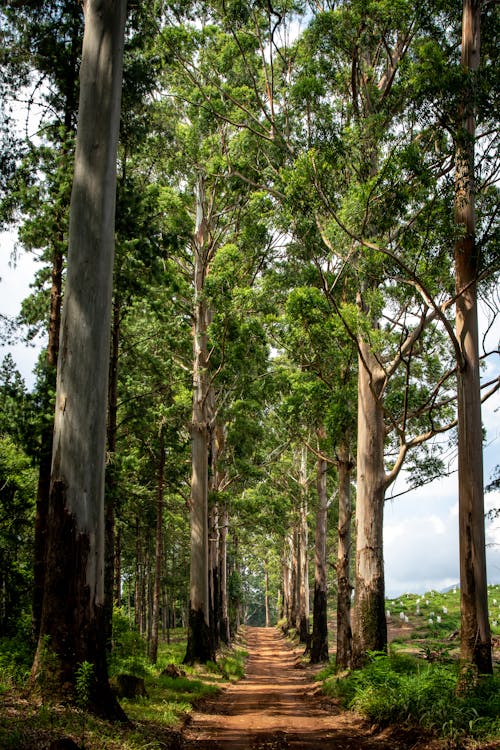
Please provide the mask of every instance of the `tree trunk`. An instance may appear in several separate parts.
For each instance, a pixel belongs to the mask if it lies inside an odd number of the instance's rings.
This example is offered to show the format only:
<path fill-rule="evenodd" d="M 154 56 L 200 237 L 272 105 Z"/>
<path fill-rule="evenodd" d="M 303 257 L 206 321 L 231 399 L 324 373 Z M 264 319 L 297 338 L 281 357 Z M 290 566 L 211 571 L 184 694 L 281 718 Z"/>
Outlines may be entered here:
<path fill-rule="evenodd" d="M 218 617 L 219 611 L 220 588 L 219 575 L 219 513 L 217 503 L 214 503 L 209 513 L 210 520 L 209 525 L 209 585 L 210 607 L 210 622 L 211 636 L 214 649 L 217 650 L 220 644 L 219 621 Z"/>
<path fill-rule="evenodd" d="M 118 369 L 121 304 L 116 296 L 113 301 L 112 314 L 111 349 L 109 371 L 108 401 L 107 440 L 107 450 L 108 458 L 105 477 L 105 598 L 105 614 L 108 644 L 111 644 L 112 632 L 112 622 L 115 587 L 115 567 L 116 563 L 115 532 L 116 469 L 115 462 L 117 435 L 118 387 Z"/>
<path fill-rule="evenodd" d="M 327 603 L 327 548 L 326 544 L 327 530 L 327 461 L 319 456 L 317 466 L 317 483 L 318 505 L 316 516 L 315 543 L 315 576 L 313 610 L 313 626 L 310 658 L 311 664 L 329 661 L 328 644 Z"/>
<path fill-rule="evenodd" d="M 207 224 L 204 212 L 205 200 L 202 177 L 198 179 L 196 195 L 197 207 L 196 231 L 193 239 L 195 299 L 193 341 L 193 398 L 191 431 L 192 467 L 190 510 L 191 557 L 190 570 L 190 595 L 187 649 L 184 662 L 190 664 L 196 662 L 204 663 L 215 658 L 210 630 L 209 607 L 208 512 L 208 450 L 209 428 L 207 420 L 208 367 L 207 332 L 208 310 L 203 296 L 205 277 L 208 269 Z"/>
<path fill-rule="evenodd" d="M 488 612 L 485 543 L 482 438 L 477 305 L 477 278 L 479 254 L 475 239 L 474 171 L 475 167 L 474 143 L 475 131 L 474 90 L 472 82 L 465 92 L 456 150 L 455 203 L 455 221 L 463 233 L 455 247 L 456 294 L 456 331 L 462 354 L 457 373 L 458 417 L 458 463 L 461 615 L 461 659 L 466 664 L 474 664 L 480 673 L 492 674 L 492 651 Z M 480 59 L 480 0 L 464 0 L 463 9 L 461 64 L 470 75 L 478 71 Z"/>
<path fill-rule="evenodd" d="M 352 621 L 353 635 L 352 666 L 356 668 L 365 664 L 367 651 L 387 651 L 387 627 L 385 615 L 385 592 L 383 558 L 383 515 L 385 491 L 384 450 L 385 433 L 383 411 L 378 399 L 383 381 L 383 374 L 367 343 L 360 340 L 359 347 L 358 399 L 356 529 L 355 596 Z"/>
<path fill-rule="evenodd" d="M 298 624 L 298 592 L 299 582 L 298 559 L 298 532 L 295 520 L 294 525 L 289 537 L 290 547 L 291 577 L 290 575 L 290 627 L 296 629 Z"/>
<path fill-rule="evenodd" d="M 268 561 L 266 558 L 264 562 L 265 584 L 265 627 L 268 628 L 270 627 L 270 617 L 269 594 L 269 580 Z"/>
<path fill-rule="evenodd" d="M 339 446 L 338 472 L 339 496 L 338 530 L 337 579 L 338 594 L 337 603 L 337 632 L 336 665 L 337 669 L 347 669 L 351 663 L 352 641 L 351 618 L 351 594 L 352 588 L 350 578 L 351 540 L 351 529 L 352 515 L 350 482 L 352 466 L 348 451 L 345 446 Z"/>
<path fill-rule="evenodd" d="M 219 561 L 220 575 L 221 601 L 221 612 L 220 623 L 221 639 L 224 644 L 229 645 L 230 641 L 229 613 L 228 596 L 227 563 L 227 537 L 229 521 L 227 508 L 225 504 L 222 511 L 220 537 Z"/>
<path fill-rule="evenodd" d="M 80 78 L 79 117 L 70 218 L 68 268 L 61 328 L 61 344 L 58 367 L 53 457 L 48 522 L 47 563 L 39 640 L 32 671 L 33 682 L 50 679 L 50 691 L 56 697 L 75 698 L 76 670 L 83 661 L 93 664 L 93 679 L 90 689 L 89 708 L 104 717 L 125 719 L 124 714 L 109 688 L 106 655 L 104 576 L 105 559 L 104 486 L 106 423 L 114 237 L 114 222 L 117 146 L 119 125 L 125 16 L 125 2 L 87 0 L 84 5 L 85 27 Z M 47 639 L 51 644 L 48 658 Z"/>
<path fill-rule="evenodd" d="M 304 445 L 301 450 L 299 481 L 300 491 L 299 525 L 298 536 L 298 552 L 299 584 L 298 588 L 299 602 L 298 610 L 299 620 L 299 638 L 301 643 L 308 644 L 309 634 L 309 590 L 308 567 L 308 527 L 307 514 L 308 510 L 307 497 L 307 449 Z"/>
<path fill-rule="evenodd" d="M 53 419 L 42 427 L 40 438 L 40 457 L 35 524 L 34 553 L 33 619 L 33 639 L 36 644 L 39 635 L 44 585 L 47 527 L 54 425 Z M 65 228 L 70 194 L 67 201 L 61 202 L 56 220 L 61 228 L 55 235 L 52 252 L 52 262 L 47 351 L 47 371 L 46 375 L 48 390 L 44 411 L 54 413 L 54 400 L 51 394 L 55 391 L 60 332 L 64 257 L 67 241 Z M 73 8 L 71 18 L 70 51 L 63 91 L 64 98 L 63 135 L 61 146 L 63 169 L 67 169 L 71 152 L 67 142 L 74 137 L 74 123 L 77 105 L 76 99 L 78 62 L 81 42 L 81 13 L 79 8 Z"/>
<path fill-rule="evenodd" d="M 286 538 L 283 552 L 282 573 L 283 588 L 282 599 L 282 607 L 281 618 L 284 622 L 282 628 L 286 634 L 291 626 L 291 611 L 292 589 L 292 548 L 293 544 L 290 532 Z"/>
<path fill-rule="evenodd" d="M 152 634 L 150 648 L 150 659 L 153 664 L 157 663 L 160 612 L 163 548 L 163 516 L 164 494 L 165 454 L 165 449 L 163 431 L 160 434 L 160 448 L 158 468 L 157 487 L 157 508 L 156 527 L 155 550 L 155 563 L 152 612 Z"/>

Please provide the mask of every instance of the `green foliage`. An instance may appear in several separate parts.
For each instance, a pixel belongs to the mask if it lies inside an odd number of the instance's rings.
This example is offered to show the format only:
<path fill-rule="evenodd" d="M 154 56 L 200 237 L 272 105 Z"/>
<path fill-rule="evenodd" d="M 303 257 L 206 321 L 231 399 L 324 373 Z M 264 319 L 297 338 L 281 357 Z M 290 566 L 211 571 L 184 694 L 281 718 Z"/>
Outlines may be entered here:
<path fill-rule="evenodd" d="M 409 657 L 392 657 L 379 653 L 371 653 L 368 665 L 362 670 L 354 672 L 346 678 L 329 677 L 325 683 L 325 691 L 342 699 L 344 705 L 361 713 L 371 721 L 381 725 L 416 726 L 436 732 L 445 737 L 470 736 L 477 738 L 494 736 L 500 732 L 499 710 L 500 706 L 500 678 L 488 677 L 471 687 L 465 696 L 457 696 L 458 665 L 424 665 Z"/>
<path fill-rule="evenodd" d="M 80 709 L 84 710 L 88 707 L 92 690 L 92 684 L 95 678 L 94 666 L 91 662 L 83 661 L 78 667 L 75 674 L 75 685 L 77 701 L 77 704 Z"/>
<path fill-rule="evenodd" d="M 0 638 L 0 693 L 6 691 L 14 686 L 21 687 L 25 682 L 29 675 L 33 661 L 34 651 L 30 636 L 31 625 L 31 621 L 28 616 L 16 622 L 16 634 L 9 637 Z"/>
<path fill-rule="evenodd" d="M 125 673 L 134 675 L 138 677 L 143 677 L 149 672 L 149 666 L 147 660 L 147 649 L 146 644 L 137 629 L 129 619 L 123 610 L 115 608 L 113 612 L 113 637 L 112 650 L 109 668 L 110 675 L 121 673 Z"/>

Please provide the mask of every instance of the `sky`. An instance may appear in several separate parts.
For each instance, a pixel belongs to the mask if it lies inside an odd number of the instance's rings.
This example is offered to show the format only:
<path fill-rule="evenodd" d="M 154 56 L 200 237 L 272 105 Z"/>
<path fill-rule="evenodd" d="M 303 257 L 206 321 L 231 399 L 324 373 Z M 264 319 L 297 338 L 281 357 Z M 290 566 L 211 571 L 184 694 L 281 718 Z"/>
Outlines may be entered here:
<path fill-rule="evenodd" d="M 387 598 L 394 598 L 406 593 L 424 593 L 431 590 L 440 591 L 459 582 L 457 472 L 385 503 L 384 550 Z M 0 315 L 12 317 L 19 313 L 20 301 L 30 293 L 29 285 L 38 266 L 30 254 L 20 253 L 15 266 L 9 264 L 15 239 L 13 234 L 0 234 Z M 494 467 L 500 463 L 500 394 L 496 393 L 483 407 L 483 421 L 486 431 L 484 458 L 485 483 L 490 481 Z M 500 519 L 486 524 L 488 582 L 492 584 L 500 582 Z M 27 347 L 21 343 L 5 347 L 0 346 L 0 360 L 10 351 L 29 388 L 33 382 L 32 371 L 38 355 L 39 347 Z M 500 508 L 500 492 L 485 494 L 485 509 Z M 483 376 L 487 380 L 500 373 L 500 355 L 498 353 Z M 498 351 L 500 323 L 490 332 L 489 349 Z M 403 472 L 388 494 L 398 494 L 404 490 L 406 478 Z M 450 457 L 450 470 L 454 468 L 453 457 Z"/>

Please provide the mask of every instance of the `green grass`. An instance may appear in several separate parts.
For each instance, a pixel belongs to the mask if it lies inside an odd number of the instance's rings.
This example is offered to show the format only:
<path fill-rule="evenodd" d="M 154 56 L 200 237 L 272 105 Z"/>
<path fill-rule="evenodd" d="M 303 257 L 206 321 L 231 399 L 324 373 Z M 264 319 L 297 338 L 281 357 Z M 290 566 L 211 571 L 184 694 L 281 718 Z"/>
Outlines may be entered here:
<path fill-rule="evenodd" d="M 452 590 L 446 593 L 430 592 L 420 596 L 407 594 L 386 602 L 386 609 L 390 611 L 389 623 L 397 631 L 401 626 L 401 633 L 392 641 L 389 655 L 374 653 L 364 669 L 346 675 L 336 675 L 334 666 L 328 666 L 316 676 L 323 682 L 324 693 L 339 698 L 343 706 L 355 710 L 375 724 L 415 727 L 430 731 L 452 743 L 468 740 L 484 741 L 500 739 L 500 672 L 477 680 L 472 674 L 465 678 L 459 674 L 459 638 L 456 634 L 460 627 L 460 592 Z M 490 619 L 493 635 L 500 635 L 500 584 L 488 588 Z M 399 618 L 402 611 L 408 619 L 408 624 Z M 458 695 L 457 687 L 459 681 L 462 688 Z"/>
<path fill-rule="evenodd" d="M 458 696 L 457 683 L 459 676 L 459 664 L 427 664 L 418 659 L 407 656 L 390 656 L 373 652 L 366 667 L 343 678 L 338 678 L 333 674 L 323 673 L 325 694 L 339 698 L 345 707 L 357 711 L 372 722 L 381 726 L 394 725 L 420 728 L 431 731 L 444 738 L 456 740 L 463 737 L 484 740 L 500 737 L 500 676 L 486 677 L 478 682 L 473 679 Z"/>
<path fill-rule="evenodd" d="M 88 750 L 157 750 L 168 747 L 173 732 L 178 730 L 185 717 L 200 700 L 218 694 L 223 684 L 243 677 L 246 653 L 242 648 L 225 649 L 220 653 L 217 664 L 189 667 L 181 664 L 186 648 L 185 631 L 173 631 L 170 643 L 160 642 L 157 663 L 153 666 L 147 657 L 145 644 L 123 614 L 119 612 L 114 616 L 114 652 L 109 666 L 110 678 L 123 672 L 144 678 L 147 697 L 119 700 L 133 726 L 110 724 L 80 710 L 25 700 L 21 693 L 32 663 L 33 655 L 24 636 L 0 641 L 0 690 L 3 694 L 4 709 L 0 717 L 0 747 L 4 750 L 37 750 L 55 737 L 68 736 Z M 161 674 L 170 663 L 176 665 L 180 673 L 178 678 Z"/>

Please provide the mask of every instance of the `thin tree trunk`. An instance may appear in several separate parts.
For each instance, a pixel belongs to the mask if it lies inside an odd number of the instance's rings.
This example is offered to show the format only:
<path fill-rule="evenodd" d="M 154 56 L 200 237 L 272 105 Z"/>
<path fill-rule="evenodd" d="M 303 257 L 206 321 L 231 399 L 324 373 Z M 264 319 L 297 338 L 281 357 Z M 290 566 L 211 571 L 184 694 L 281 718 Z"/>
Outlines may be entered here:
<path fill-rule="evenodd" d="M 282 628 L 286 635 L 291 625 L 291 614 L 292 580 L 292 563 L 291 559 L 292 555 L 291 549 L 293 544 L 290 533 L 288 533 L 284 545 L 282 567 L 282 579 L 283 583 L 282 606 L 281 618 L 284 622 Z"/>
<path fill-rule="evenodd" d="M 160 449 L 158 466 L 157 487 L 157 508 L 156 527 L 155 550 L 155 565 L 153 595 L 152 618 L 152 634 L 150 648 L 150 659 L 153 664 L 157 662 L 160 613 L 163 549 L 163 519 L 165 468 L 165 449 L 163 431 L 160 431 Z"/>
<path fill-rule="evenodd" d="M 112 312 L 111 350 L 109 372 L 108 399 L 107 450 L 108 458 L 105 477 L 105 586 L 105 614 L 108 644 L 111 644 L 113 607 L 114 603 L 116 553 L 115 538 L 115 517 L 116 477 L 115 461 L 117 440 L 118 384 L 118 370 L 121 304 L 115 295 Z"/>
<path fill-rule="evenodd" d="M 44 588 L 46 561 L 47 521 L 49 502 L 52 453 L 53 441 L 53 421 L 43 426 L 40 437 L 40 458 L 36 507 L 34 545 L 33 625 L 33 637 L 35 643 L 39 637 Z M 57 364 L 59 345 L 61 311 L 63 256 L 58 244 L 53 254 L 53 261 L 51 273 L 51 283 L 47 359 L 47 384 L 51 392 L 56 386 Z M 47 403 L 46 408 L 53 407 L 53 401 L 50 397 L 51 404 Z"/>
<path fill-rule="evenodd" d="M 210 622 L 211 636 L 214 649 L 217 650 L 220 644 L 219 617 L 218 619 L 219 609 L 220 590 L 219 573 L 219 515 L 217 503 L 214 503 L 209 514 L 210 518 L 209 529 L 209 585 L 210 607 Z"/>
<path fill-rule="evenodd" d="M 328 647 L 327 600 L 327 547 L 326 543 L 327 531 L 327 461 L 323 458 L 318 456 L 317 469 L 317 484 L 318 506 L 316 513 L 315 544 L 315 575 L 313 609 L 313 626 L 310 659 L 311 663 L 327 662 L 329 658 Z"/>
<path fill-rule="evenodd" d="M 85 0 L 85 27 L 80 78 L 79 118 L 70 217 L 68 268 L 61 328 L 61 347 L 59 353 L 51 485 L 48 516 L 47 563 L 39 640 L 32 671 L 34 683 L 44 673 L 51 673 L 53 695 L 74 699 L 77 667 L 84 662 L 93 664 L 93 680 L 90 686 L 89 708 L 104 717 L 125 719 L 124 713 L 110 690 L 107 671 L 104 578 L 105 557 L 104 486 L 107 399 L 114 244 L 114 219 L 116 184 L 116 163 L 120 108 L 125 15 L 125 2 Z M 50 639 L 50 661 L 47 657 L 46 639 Z"/>
<path fill-rule="evenodd" d="M 308 526 L 307 515 L 308 511 L 307 494 L 307 448 L 303 445 L 301 452 L 300 479 L 299 477 L 300 491 L 299 526 L 298 537 L 299 582 L 300 581 L 298 589 L 299 597 L 299 638 L 301 643 L 308 644 L 309 636 L 309 589 L 308 566 Z"/>
<path fill-rule="evenodd" d="M 383 375 L 368 344 L 360 340 L 359 347 L 360 351 L 358 381 L 358 419 L 356 525 L 355 596 L 352 621 L 353 634 L 352 667 L 363 666 L 368 651 L 387 651 L 387 627 L 385 615 L 385 594 L 383 552 L 383 517 L 385 490 L 384 446 L 385 430 L 382 408 L 378 401 Z"/>
<path fill-rule="evenodd" d="M 291 592 L 290 605 L 290 627 L 298 630 L 298 593 L 299 581 L 298 558 L 298 536 L 297 523 L 295 520 L 294 526 L 290 535 L 291 569 L 290 588 Z"/>
<path fill-rule="evenodd" d="M 221 598 L 221 639 L 226 645 L 230 644 L 229 610 L 228 601 L 227 559 L 227 539 L 229 520 L 227 506 L 224 504 L 222 512 L 220 536 L 220 556 L 219 560 L 220 576 Z"/>
<path fill-rule="evenodd" d="M 456 150 L 455 205 L 455 221 L 464 233 L 455 245 L 456 301 L 456 333 L 461 348 L 462 360 L 457 371 L 458 423 L 459 535 L 460 545 L 461 643 L 461 660 L 467 664 L 474 664 L 480 673 L 492 674 L 492 648 L 488 614 L 485 539 L 481 405 L 479 363 L 477 296 L 476 282 L 479 262 L 479 253 L 475 239 L 474 173 L 475 167 L 474 143 L 475 131 L 474 93 L 472 83 L 466 92 Z M 478 72 L 480 60 L 480 22 L 481 0 L 464 0 L 463 7 L 461 64 L 470 75 Z"/>
<path fill-rule="evenodd" d="M 215 658 L 210 629 L 209 598 L 208 519 L 208 441 L 209 437 L 207 415 L 208 378 L 207 323 L 208 313 L 203 294 L 205 278 L 208 269 L 207 228 L 203 179 L 199 177 L 196 194 L 197 208 L 196 232 L 193 239 L 195 300 L 193 340 L 193 399 L 191 433 L 192 459 L 192 469 L 190 511 L 191 556 L 190 573 L 190 592 L 188 638 L 185 663 L 204 662 Z"/>
<path fill-rule="evenodd" d="M 269 594 L 269 578 L 268 561 L 266 558 L 264 562 L 265 584 L 265 627 L 268 628 L 270 627 L 270 617 Z"/>
<path fill-rule="evenodd" d="M 346 669 L 350 666 L 352 647 L 351 612 L 351 595 L 352 587 L 350 579 L 351 544 L 351 533 L 352 511 L 350 482 L 352 466 L 348 451 L 345 446 L 339 446 L 338 472 L 339 496 L 338 530 L 337 579 L 338 594 L 337 603 L 337 632 L 336 665 L 337 669 Z"/>

